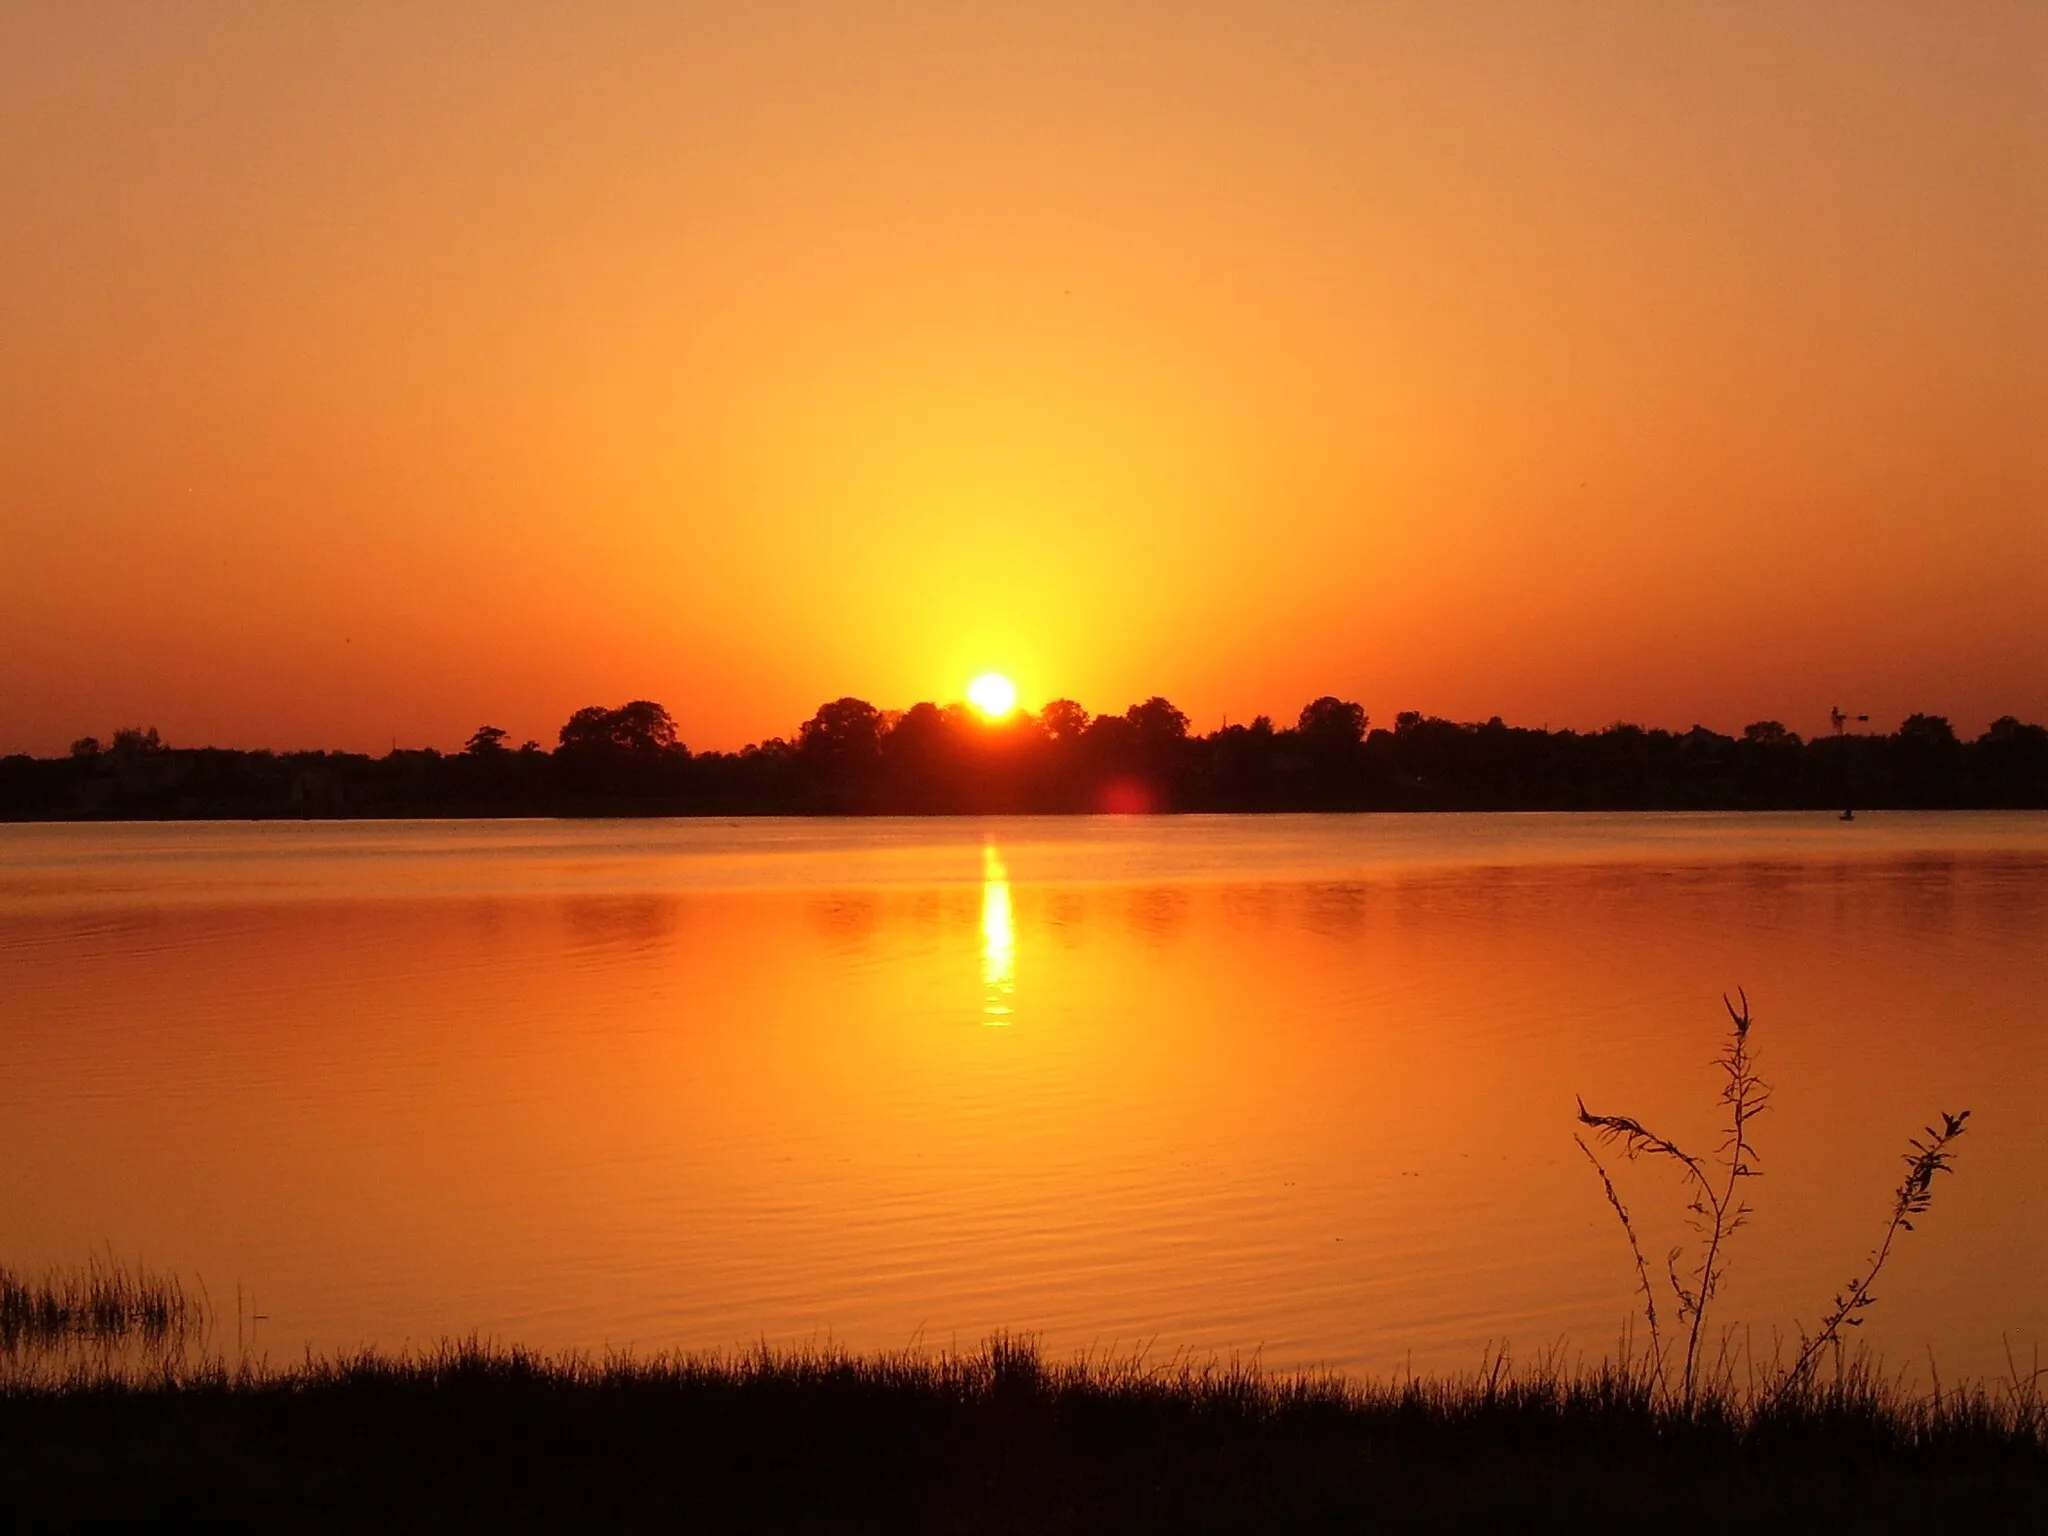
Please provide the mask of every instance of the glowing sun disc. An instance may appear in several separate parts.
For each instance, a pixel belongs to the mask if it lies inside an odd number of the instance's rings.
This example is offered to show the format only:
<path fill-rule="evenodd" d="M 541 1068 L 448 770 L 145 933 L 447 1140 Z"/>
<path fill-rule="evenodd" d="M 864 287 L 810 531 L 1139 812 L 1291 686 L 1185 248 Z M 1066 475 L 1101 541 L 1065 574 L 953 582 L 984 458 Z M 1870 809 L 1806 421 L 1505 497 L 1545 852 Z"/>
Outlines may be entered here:
<path fill-rule="evenodd" d="M 993 720 L 1006 716 L 1016 708 L 1017 692 L 1014 684 L 1001 674 L 989 673 L 976 678 L 968 687 L 968 698 L 976 709 L 986 717 Z"/>

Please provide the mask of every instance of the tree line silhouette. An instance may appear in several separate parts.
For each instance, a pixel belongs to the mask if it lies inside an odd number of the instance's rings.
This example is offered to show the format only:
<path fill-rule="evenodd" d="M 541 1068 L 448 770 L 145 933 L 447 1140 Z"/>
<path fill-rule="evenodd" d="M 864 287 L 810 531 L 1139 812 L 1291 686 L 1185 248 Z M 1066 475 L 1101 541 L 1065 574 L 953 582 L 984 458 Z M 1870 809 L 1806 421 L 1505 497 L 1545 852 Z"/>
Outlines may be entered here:
<path fill-rule="evenodd" d="M 562 725 L 552 751 L 485 724 L 456 752 L 396 749 L 387 755 L 170 748 L 153 728 L 79 740 L 63 759 L 0 758 L 0 819 L 445 816 L 1073 813 L 1486 810 L 1971 808 L 2048 808 L 2048 728 L 2004 716 L 1973 742 L 1960 740 L 1945 717 L 1915 713 L 1889 734 L 1841 732 L 1808 740 L 1768 719 L 1730 737 L 1698 726 L 1682 733 L 1621 723 L 1591 733 L 1463 723 L 1406 712 L 1376 728 L 1359 704 L 1326 695 L 1307 704 L 1290 727 L 1263 717 L 1198 736 L 1181 710 L 1156 695 L 1117 714 L 1093 715 L 1069 699 L 991 722 L 960 705 L 883 710 L 852 696 L 825 703 L 795 733 L 728 752 L 690 752 L 666 708 L 649 700 L 579 709 Z"/>

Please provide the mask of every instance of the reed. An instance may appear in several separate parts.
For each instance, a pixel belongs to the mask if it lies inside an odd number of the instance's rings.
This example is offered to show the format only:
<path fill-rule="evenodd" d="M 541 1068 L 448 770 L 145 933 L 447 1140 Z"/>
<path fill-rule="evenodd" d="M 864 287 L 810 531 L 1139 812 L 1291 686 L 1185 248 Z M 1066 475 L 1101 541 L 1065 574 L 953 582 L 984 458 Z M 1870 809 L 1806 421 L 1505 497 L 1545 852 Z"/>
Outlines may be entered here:
<path fill-rule="evenodd" d="M 66 1269 L 27 1275 L 0 1265 L 0 1352 L 12 1354 L 25 1349 L 81 1342 L 116 1344 L 134 1341 L 153 1346 L 196 1339 L 204 1334 L 208 1314 L 203 1300 L 187 1292 L 178 1277 L 124 1264 L 109 1255 Z"/>

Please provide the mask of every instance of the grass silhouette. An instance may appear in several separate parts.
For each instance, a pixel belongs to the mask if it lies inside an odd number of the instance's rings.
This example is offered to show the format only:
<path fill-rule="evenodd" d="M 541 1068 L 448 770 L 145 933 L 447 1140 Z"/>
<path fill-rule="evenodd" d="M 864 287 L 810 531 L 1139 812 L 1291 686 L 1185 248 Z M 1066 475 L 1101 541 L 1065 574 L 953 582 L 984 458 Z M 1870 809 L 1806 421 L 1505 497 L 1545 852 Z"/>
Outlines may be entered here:
<path fill-rule="evenodd" d="M 1856 1357 L 1774 1395 L 1741 1397 L 1704 1382 L 1689 1408 L 1658 1400 L 1647 1373 L 1607 1363 L 1576 1370 L 1554 1354 L 1519 1366 L 1499 1352 L 1465 1375 L 1380 1382 L 1265 1372 L 1243 1361 L 1149 1363 L 1140 1358 L 1048 1360 L 1030 1338 L 997 1336 L 973 1352 L 857 1355 L 831 1349 L 757 1350 L 727 1357 L 546 1355 L 469 1340 L 406 1356 L 364 1354 L 275 1368 L 195 1361 L 116 1378 L 95 1368 L 0 1382 L 0 1500 L 14 1529 L 185 1524 L 210 1528 L 556 1528 L 865 1531 L 1575 1530 L 1627 1520 L 1659 1531 L 1920 1529 L 1941 1519 L 2006 1530 L 2015 1518 L 2048 1515 L 2048 1439 L 2035 1377 L 1920 1396 Z"/>
<path fill-rule="evenodd" d="M 204 1301 L 187 1293 L 178 1277 L 125 1265 L 110 1257 L 94 1258 L 77 1267 L 30 1276 L 0 1266 L 0 1354 L 80 1342 L 115 1344 L 133 1341 L 152 1346 L 181 1343 L 203 1335 L 208 1319 Z"/>

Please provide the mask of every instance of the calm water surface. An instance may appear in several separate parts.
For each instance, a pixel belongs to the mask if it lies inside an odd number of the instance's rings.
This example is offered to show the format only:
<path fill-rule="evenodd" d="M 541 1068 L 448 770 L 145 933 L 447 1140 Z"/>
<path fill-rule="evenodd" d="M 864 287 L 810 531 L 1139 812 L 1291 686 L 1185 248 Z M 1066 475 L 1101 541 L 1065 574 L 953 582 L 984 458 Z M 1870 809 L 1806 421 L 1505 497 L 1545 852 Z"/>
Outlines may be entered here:
<path fill-rule="evenodd" d="M 1710 1150 L 1723 989 L 1748 988 L 1776 1101 L 1757 1133 L 1764 1169 L 1723 1304 L 1760 1344 L 1815 1314 L 1876 1238 L 1905 1140 L 1941 1107 L 1976 1111 L 1955 1178 L 1887 1273 L 1867 1335 L 1893 1359 L 1989 1373 L 2048 1336 L 2048 816 L 1871 814 L 1851 825 L 1809 816 L 1563 816 L 0 827 L 0 1262 L 32 1267 L 105 1250 L 200 1276 L 226 1311 L 242 1286 L 271 1355 L 472 1332 L 545 1346 L 715 1347 L 830 1338 L 859 1347 L 972 1344 L 994 1328 L 1041 1331 L 1051 1349 L 1261 1350 L 1268 1362 L 1386 1371 L 1472 1365 L 1488 1340 L 1609 1350 L 1632 1301 L 1628 1254 L 1572 1138 L 1575 1094 Z M 1675 1236 L 1676 1190 L 1649 1168 L 1621 1170 L 1654 1257 Z"/>

